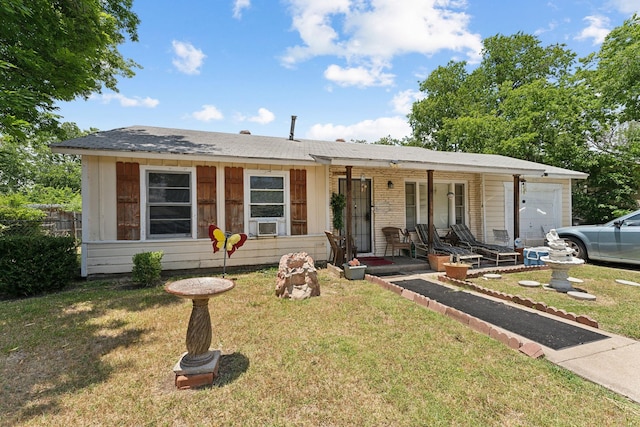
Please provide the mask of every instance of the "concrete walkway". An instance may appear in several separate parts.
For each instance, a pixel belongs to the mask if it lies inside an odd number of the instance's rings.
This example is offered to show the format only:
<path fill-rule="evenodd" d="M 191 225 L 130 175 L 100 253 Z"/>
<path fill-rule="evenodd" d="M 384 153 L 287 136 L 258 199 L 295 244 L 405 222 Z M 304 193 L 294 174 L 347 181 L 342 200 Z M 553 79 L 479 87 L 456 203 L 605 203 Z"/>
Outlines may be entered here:
<path fill-rule="evenodd" d="M 463 290 L 485 298 L 493 299 L 520 309 L 534 312 L 539 315 L 544 316 L 605 335 L 610 338 L 559 350 L 554 350 L 539 343 L 547 360 L 573 372 L 586 379 L 603 386 L 640 404 L 640 342 L 581 324 L 569 321 L 565 319 L 502 300 L 495 299 L 490 296 L 463 289 Z M 381 278 L 386 281 L 395 281 L 400 286 L 402 285 L 396 281 L 419 278 L 442 284 L 436 277 L 443 273 L 423 272 L 417 272 L 408 275 L 406 274 Z M 532 341 L 526 338 L 521 337 L 525 341 Z"/>

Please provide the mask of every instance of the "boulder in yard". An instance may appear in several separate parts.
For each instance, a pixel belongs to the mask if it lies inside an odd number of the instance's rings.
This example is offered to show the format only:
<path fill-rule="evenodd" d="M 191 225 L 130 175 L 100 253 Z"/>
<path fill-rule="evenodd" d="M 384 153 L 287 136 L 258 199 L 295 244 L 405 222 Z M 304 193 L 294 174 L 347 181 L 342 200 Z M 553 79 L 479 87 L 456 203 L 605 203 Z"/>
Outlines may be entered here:
<path fill-rule="evenodd" d="M 317 277 L 317 272 L 312 258 L 305 252 L 285 254 L 281 257 L 277 276 L 275 294 L 281 298 L 290 298 L 296 300 L 301 300 L 320 295 L 320 288 Z"/>

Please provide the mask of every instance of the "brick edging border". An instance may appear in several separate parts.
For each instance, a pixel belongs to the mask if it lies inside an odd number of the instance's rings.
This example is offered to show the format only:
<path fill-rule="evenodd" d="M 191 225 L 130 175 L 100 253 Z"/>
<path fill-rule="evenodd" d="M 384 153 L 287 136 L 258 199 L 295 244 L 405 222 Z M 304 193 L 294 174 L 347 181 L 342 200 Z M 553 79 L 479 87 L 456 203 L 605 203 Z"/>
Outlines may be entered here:
<path fill-rule="evenodd" d="M 469 281 L 453 279 L 445 275 L 439 275 L 438 278 L 439 281 L 447 282 L 487 295 L 504 300 L 530 308 L 571 321 L 595 328 L 599 328 L 598 322 L 587 315 L 580 315 L 550 306 L 543 302 L 537 302 L 529 298 L 525 298 L 518 295 L 513 295 L 487 288 L 481 286 Z M 482 274 L 486 274 L 486 272 L 476 273 L 471 277 L 478 277 Z"/>
<path fill-rule="evenodd" d="M 380 278 L 366 273 L 365 279 L 409 300 L 415 303 L 431 310 L 450 317 L 478 332 L 482 333 L 501 342 L 512 349 L 517 350 L 530 357 L 535 358 L 539 358 L 544 356 L 544 352 L 541 346 L 535 342 L 527 341 L 523 341 L 521 338 L 499 329 L 488 323 L 468 314 L 447 306 L 429 298 Z"/>

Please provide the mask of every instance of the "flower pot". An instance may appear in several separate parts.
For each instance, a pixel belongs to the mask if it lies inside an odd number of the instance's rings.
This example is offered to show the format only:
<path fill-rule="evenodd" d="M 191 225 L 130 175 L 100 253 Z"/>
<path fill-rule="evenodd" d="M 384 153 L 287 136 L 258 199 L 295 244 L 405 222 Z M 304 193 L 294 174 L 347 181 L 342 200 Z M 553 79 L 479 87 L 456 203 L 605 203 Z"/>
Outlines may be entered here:
<path fill-rule="evenodd" d="M 367 267 L 366 265 L 350 266 L 347 263 L 343 264 L 343 269 L 345 277 L 350 280 L 363 280 L 365 275 L 365 271 Z"/>
<path fill-rule="evenodd" d="M 462 280 L 466 280 L 467 271 L 471 266 L 470 264 L 458 263 L 452 263 L 446 262 L 448 263 L 444 263 L 445 271 L 447 276 L 453 279 Z"/>
<path fill-rule="evenodd" d="M 445 271 L 444 264 L 445 263 L 450 261 L 450 257 L 447 255 L 428 254 L 428 258 L 429 264 L 431 269 L 437 271 L 437 272 L 441 272 Z"/>

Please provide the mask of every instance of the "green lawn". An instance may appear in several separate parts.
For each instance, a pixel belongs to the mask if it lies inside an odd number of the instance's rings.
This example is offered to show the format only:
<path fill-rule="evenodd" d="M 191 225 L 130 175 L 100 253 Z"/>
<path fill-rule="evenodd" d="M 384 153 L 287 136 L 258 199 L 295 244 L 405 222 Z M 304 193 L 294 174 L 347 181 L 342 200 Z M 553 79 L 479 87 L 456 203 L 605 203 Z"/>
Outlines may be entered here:
<path fill-rule="evenodd" d="M 237 275 L 236 288 L 211 300 L 209 307 L 213 324 L 213 346 L 224 352 L 215 386 L 185 391 L 175 390 L 173 366 L 184 349 L 186 328 L 192 304 L 164 292 L 162 288 L 128 289 L 115 282 L 84 282 L 65 292 L 37 298 L 0 302 L 0 366 L 2 370 L 0 393 L 0 425 L 126 425 L 353 426 L 480 425 L 510 426 L 589 425 L 640 425 L 640 406 L 541 359 L 531 359 L 447 317 L 428 310 L 368 282 L 337 279 L 320 270 L 322 296 L 301 302 L 277 299 L 274 295 L 276 269 L 251 273 Z"/>
<path fill-rule="evenodd" d="M 470 280 L 478 285 L 510 294 L 532 299 L 537 302 L 543 302 L 550 306 L 580 315 L 585 314 L 598 321 L 601 329 L 635 339 L 640 341 L 640 287 L 619 284 L 614 280 L 622 279 L 640 283 L 640 271 L 617 268 L 611 268 L 587 264 L 570 270 L 570 275 L 584 281 L 584 283 L 575 284 L 574 288 L 585 291 L 596 296 L 596 301 L 581 301 L 572 298 L 563 293 L 546 290 L 541 287 L 530 288 L 521 286 L 517 283 L 522 280 L 534 280 L 544 284 L 548 283 L 551 276 L 551 270 L 539 270 L 508 274 L 503 274 L 500 280 L 487 280 L 481 277 Z"/>

